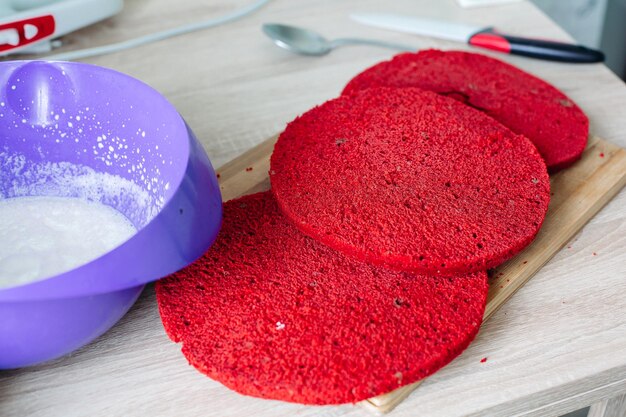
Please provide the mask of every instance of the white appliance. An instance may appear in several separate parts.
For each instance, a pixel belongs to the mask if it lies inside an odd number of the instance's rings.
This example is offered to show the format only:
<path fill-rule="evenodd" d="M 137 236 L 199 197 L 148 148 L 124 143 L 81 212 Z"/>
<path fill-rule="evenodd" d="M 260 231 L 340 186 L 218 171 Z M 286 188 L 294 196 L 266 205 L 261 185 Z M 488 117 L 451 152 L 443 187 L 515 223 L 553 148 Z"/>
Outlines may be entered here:
<path fill-rule="evenodd" d="M 51 50 L 51 40 L 119 13 L 123 7 L 123 0 L 0 0 L 0 55 L 6 55 L 18 52 L 44 52 Z"/>

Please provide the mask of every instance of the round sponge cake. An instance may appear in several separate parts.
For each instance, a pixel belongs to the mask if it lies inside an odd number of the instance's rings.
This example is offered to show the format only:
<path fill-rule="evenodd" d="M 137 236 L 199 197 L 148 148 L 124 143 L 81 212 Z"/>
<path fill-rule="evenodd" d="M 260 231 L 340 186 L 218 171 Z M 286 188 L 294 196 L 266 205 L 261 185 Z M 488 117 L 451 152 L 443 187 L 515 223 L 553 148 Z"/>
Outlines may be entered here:
<path fill-rule="evenodd" d="M 241 393 L 259 397 L 311 404 L 326 404 L 354 402 L 387 392 L 425 377 L 448 363 L 468 345 L 478 331 L 484 311 L 488 287 L 486 272 L 450 277 L 425 276 L 387 270 L 355 261 L 303 235 L 283 217 L 271 193 L 265 192 L 224 203 L 224 225 L 216 242 L 202 258 L 187 268 L 157 283 L 156 290 L 160 312 L 167 333 L 175 342 L 183 342 L 182 351 L 192 365 L 210 377 Z"/>
<path fill-rule="evenodd" d="M 533 144 L 523 136 L 517 135 L 485 114 L 449 98 L 415 88 L 370 88 L 329 101 L 307 112 L 290 123 L 278 139 L 271 160 L 270 176 L 273 192 L 284 214 L 305 234 L 351 257 L 400 270 L 434 274 L 461 273 L 484 270 L 494 267 L 511 257 L 531 242 L 542 224 L 549 202 L 549 179 L 545 165 Z"/>
<path fill-rule="evenodd" d="M 553 172 L 568 166 L 580 158 L 587 142 L 589 126 L 588 118 L 575 103 L 556 88 L 542 80 L 502 61 L 480 54 L 457 51 L 426 50 L 416 53 L 401 54 L 388 61 L 377 64 L 358 75 L 345 87 L 344 94 L 371 87 L 417 87 L 452 97 L 484 112 L 515 132 L 524 135 L 533 142 L 544 159 L 549 170 Z"/>

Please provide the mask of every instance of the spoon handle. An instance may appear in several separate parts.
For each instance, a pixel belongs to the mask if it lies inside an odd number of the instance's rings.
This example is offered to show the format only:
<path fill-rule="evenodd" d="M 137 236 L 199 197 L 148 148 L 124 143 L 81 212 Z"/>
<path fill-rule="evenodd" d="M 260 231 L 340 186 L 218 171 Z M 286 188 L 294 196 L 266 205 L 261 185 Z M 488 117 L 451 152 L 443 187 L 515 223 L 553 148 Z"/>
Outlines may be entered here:
<path fill-rule="evenodd" d="M 372 39 L 352 38 L 339 38 L 331 41 L 331 46 L 332 48 L 340 46 L 357 44 L 364 45 L 370 45 L 399 50 L 400 51 L 416 51 L 417 48 L 403 44 L 381 41 Z"/>

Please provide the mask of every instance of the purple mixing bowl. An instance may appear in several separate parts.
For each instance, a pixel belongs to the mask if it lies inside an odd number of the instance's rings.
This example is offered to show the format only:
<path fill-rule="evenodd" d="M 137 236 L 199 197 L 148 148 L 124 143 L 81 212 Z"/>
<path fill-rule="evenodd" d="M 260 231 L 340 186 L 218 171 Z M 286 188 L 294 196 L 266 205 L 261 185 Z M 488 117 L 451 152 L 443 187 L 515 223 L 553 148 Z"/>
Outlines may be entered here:
<path fill-rule="evenodd" d="M 129 240 L 97 259 L 67 272 L 36 282 L 0 290 L 0 370 L 28 366 L 61 356 L 88 343 L 109 329 L 128 311 L 146 284 L 179 270 L 201 256 L 215 239 L 221 223 L 221 196 L 213 168 L 201 145 L 172 105 L 154 89 L 131 77 L 105 68 L 80 63 L 12 61 L 0 64 L 0 199 L 30 195 L 57 195 L 89 198 L 111 206 L 124 213 L 139 231 Z"/>

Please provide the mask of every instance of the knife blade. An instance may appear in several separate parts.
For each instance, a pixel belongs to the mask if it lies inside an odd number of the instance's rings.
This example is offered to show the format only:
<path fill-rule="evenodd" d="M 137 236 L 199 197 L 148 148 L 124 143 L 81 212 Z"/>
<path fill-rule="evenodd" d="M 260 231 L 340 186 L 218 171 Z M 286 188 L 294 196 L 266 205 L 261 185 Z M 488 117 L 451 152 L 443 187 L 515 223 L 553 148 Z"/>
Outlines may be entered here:
<path fill-rule="evenodd" d="M 471 37 L 479 32 L 485 31 L 491 28 L 486 26 L 483 27 L 424 18 L 413 17 L 391 14 L 377 14 L 357 13 L 350 15 L 351 19 L 365 25 L 396 31 L 462 42 L 468 42 Z"/>
<path fill-rule="evenodd" d="M 363 13 L 357 13 L 350 16 L 355 21 L 362 24 L 379 28 L 461 42 L 469 44 L 473 46 L 516 55 L 561 62 L 580 63 L 604 62 L 604 55 L 601 51 L 592 49 L 581 45 L 507 35 L 498 32 L 489 26 L 478 26 L 438 20 L 393 14 Z"/>

